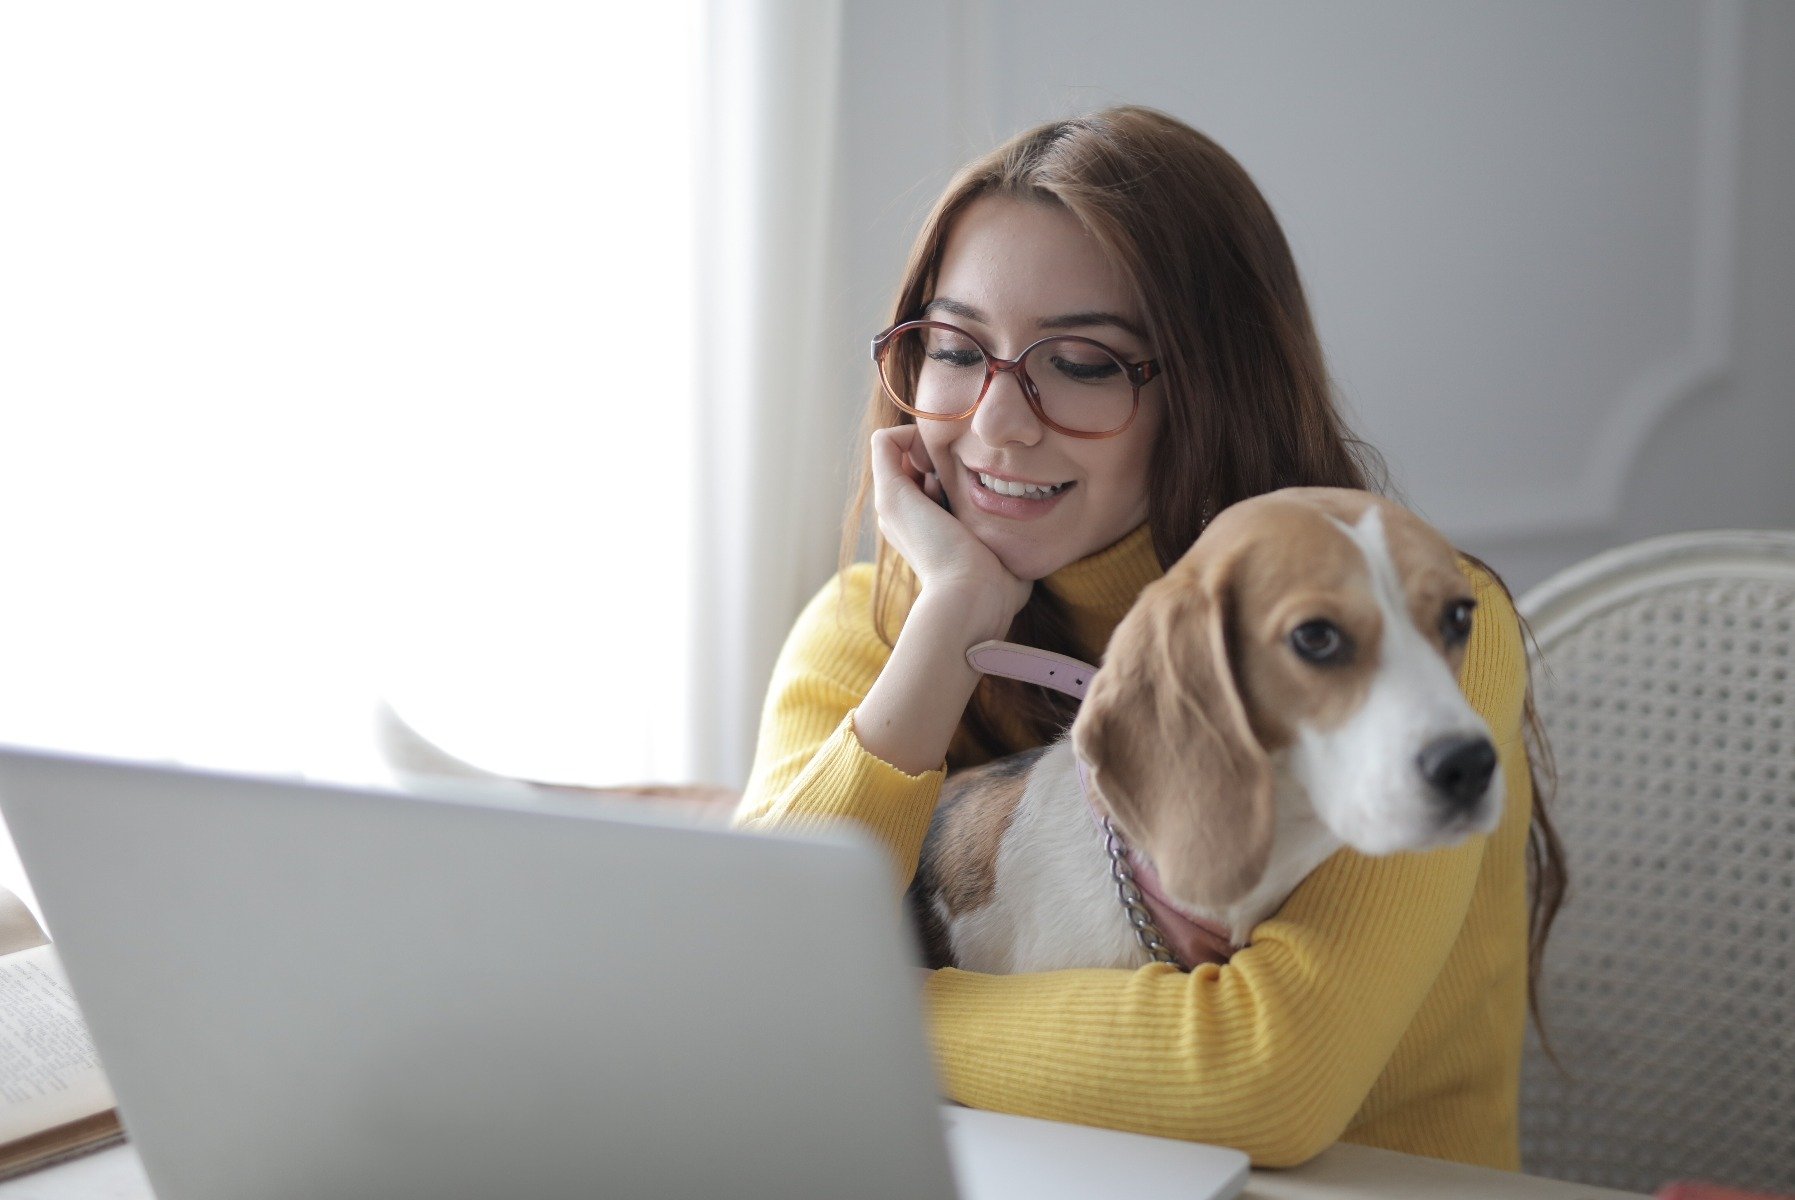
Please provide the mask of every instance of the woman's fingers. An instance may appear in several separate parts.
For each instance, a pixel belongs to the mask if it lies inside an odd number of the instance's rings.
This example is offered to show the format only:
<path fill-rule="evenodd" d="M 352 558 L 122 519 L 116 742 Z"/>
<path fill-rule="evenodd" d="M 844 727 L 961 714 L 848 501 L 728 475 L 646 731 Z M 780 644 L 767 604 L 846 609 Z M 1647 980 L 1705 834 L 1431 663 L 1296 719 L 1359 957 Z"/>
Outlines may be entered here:
<path fill-rule="evenodd" d="M 924 478 L 922 489 L 926 496 L 944 508 L 949 508 L 949 504 L 943 487 L 938 475 L 931 471 Z"/>
<path fill-rule="evenodd" d="M 995 626 L 981 614 L 971 621 L 981 630 L 990 625 L 1000 632 L 1026 601 L 1033 585 L 1012 575 L 994 553 L 951 512 L 943 482 L 931 461 L 926 470 L 919 469 L 928 456 L 915 426 L 895 426 L 874 432 L 871 445 L 877 525 L 882 538 L 915 572 L 925 592 L 937 586 L 978 598 L 976 606 L 998 605 L 1002 610 Z"/>
<path fill-rule="evenodd" d="M 931 470 L 918 470 L 917 460 L 929 461 L 915 426 L 897 426 L 877 431 L 873 436 L 874 499 L 881 534 L 920 572 L 939 562 L 953 548 L 971 541 L 971 536 L 944 512 L 944 493 L 939 479 Z"/>
<path fill-rule="evenodd" d="M 951 510 L 942 482 L 920 437 L 916 437 L 906 452 L 906 457 L 910 465 L 919 472 L 921 487 L 925 496 L 943 508 Z"/>
<path fill-rule="evenodd" d="M 922 447 L 915 426 L 897 426 L 877 431 L 874 435 L 874 451 L 873 458 L 875 487 L 883 486 L 889 489 L 898 484 L 900 480 L 906 480 L 921 489 L 932 466 L 916 464 L 919 457 L 926 465 L 929 457 Z"/>
<path fill-rule="evenodd" d="M 910 464 L 920 476 L 927 476 L 934 473 L 934 467 L 926 448 L 920 437 L 914 437 L 905 454 Z"/>

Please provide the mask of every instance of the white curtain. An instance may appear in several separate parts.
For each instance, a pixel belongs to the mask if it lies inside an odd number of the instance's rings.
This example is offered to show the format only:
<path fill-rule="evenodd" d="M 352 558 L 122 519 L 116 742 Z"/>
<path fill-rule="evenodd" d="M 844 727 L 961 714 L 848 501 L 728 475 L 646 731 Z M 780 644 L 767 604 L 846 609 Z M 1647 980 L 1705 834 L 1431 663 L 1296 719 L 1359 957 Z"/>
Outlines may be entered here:
<path fill-rule="evenodd" d="M 258 770 L 341 777 L 376 773 L 370 703 L 378 693 L 448 751 L 497 772 L 592 783 L 689 776 L 687 669 L 693 500 L 693 176 L 702 0 L 629 6 L 576 3 L 245 5 L 219 0 L 158 5 L 9 5 L 0 15 L 0 384 L 5 459 L 0 468 L 0 740 Z"/>
<path fill-rule="evenodd" d="M 772 659 L 798 608 L 832 572 L 868 331 L 843 325 L 834 208 L 840 3 L 706 0 L 632 7 L 570 3 L 434 6 L 330 3 L 275 9 L 219 3 L 5 8 L 0 23 L 0 397 L 7 431 L 0 494 L 7 575 L 0 583 L 0 741 L 334 778 L 378 776 L 370 702 L 381 696 L 426 738 L 487 771 L 567 782 L 743 781 Z"/>
<path fill-rule="evenodd" d="M 843 326 L 836 209 L 842 13 L 839 0 L 714 0 L 709 46 L 706 156 L 701 174 L 702 258 L 709 272 L 701 288 L 701 326 L 709 353 L 700 387 L 700 498 L 693 695 L 694 777 L 739 787 L 750 766 L 759 713 L 774 658 L 797 612 L 834 569 L 842 502 L 860 403 L 856 372 L 843 370 L 863 332 Z"/>

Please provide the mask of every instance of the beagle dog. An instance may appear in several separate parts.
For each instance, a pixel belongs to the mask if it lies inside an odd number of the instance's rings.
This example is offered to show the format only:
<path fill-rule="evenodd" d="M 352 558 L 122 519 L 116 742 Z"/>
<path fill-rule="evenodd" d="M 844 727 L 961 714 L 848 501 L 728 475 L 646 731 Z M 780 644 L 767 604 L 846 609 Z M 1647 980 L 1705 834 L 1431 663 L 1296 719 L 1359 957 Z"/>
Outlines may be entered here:
<path fill-rule="evenodd" d="M 1295 487 L 1242 501 L 1219 514 L 1189 551 L 1143 593 L 1113 633 L 1101 669 L 1006 643 L 983 643 L 968 654 L 975 666 L 1086 696 L 1068 734 L 1051 745 L 953 774 L 945 784 L 908 897 L 929 964 L 996 973 L 1225 961 L 1318 864 L 1346 845 L 1371 856 L 1448 846 L 1496 828 L 1504 784 L 1489 730 L 1457 683 L 1476 599 L 1451 544 L 1412 512 L 1367 492 Z"/>

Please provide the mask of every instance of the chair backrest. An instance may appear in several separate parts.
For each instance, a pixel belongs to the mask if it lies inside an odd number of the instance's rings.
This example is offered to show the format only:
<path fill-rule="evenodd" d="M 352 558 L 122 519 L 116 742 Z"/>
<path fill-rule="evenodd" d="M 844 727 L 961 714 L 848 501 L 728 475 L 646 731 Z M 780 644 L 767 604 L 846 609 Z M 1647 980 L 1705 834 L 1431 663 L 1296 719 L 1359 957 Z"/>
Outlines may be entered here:
<path fill-rule="evenodd" d="M 1523 1162 L 1527 1172 L 1645 1193 L 1672 1179 L 1699 1177 L 1749 1187 L 1795 1192 L 1795 660 L 1795 532 L 1724 531 L 1657 538 L 1597 556 L 1538 586 L 1518 602 L 1538 641 L 1534 691 L 1559 772 L 1554 820 L 1569 859 L 1570 892 L 1549 940 L 1540 991 L 1547 1033 L 1570 1078 L 1549 1063 L 1529 1027 L 1521 1092 Z"/>

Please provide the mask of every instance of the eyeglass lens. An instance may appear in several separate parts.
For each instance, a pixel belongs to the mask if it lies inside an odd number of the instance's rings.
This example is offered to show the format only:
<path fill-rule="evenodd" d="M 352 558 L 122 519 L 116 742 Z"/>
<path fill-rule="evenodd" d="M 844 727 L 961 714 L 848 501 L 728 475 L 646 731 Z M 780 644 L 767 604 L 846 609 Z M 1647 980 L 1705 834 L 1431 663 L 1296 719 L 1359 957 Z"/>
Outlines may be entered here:
<path fill-rule="evenodd" d="M 1133 411 L 1134 391 L 1123 362 L 1097 345 L 1079 339 L 1053 338 L 1036 345 L 1023 360 L 1023 369 L 1037 390 L 1041 406 L 1050 421 L 1066 429 L 1100 434 L 1124 426 Z M 922 412 L 947 416 L 964 414 L 978 403 L 986 376 L 985 358 L 977 343 L 959 331 L 928 326 L 903 331 L 894 338 L 880 365 L 886 386 L 897 399 Z"/>

